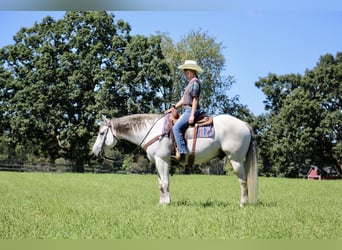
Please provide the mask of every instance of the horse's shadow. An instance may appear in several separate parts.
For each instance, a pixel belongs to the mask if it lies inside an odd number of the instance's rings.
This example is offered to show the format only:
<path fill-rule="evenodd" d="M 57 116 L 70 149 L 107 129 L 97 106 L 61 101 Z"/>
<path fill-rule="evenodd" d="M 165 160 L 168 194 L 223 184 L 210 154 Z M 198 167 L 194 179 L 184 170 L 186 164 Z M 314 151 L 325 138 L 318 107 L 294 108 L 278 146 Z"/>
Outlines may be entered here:
<path fill-rule="evenodd" d="M 211 199 L 200 201 L 193 200 L 187 199 L 183 199 L 175 201 L 174 201 L 171 203 L 175 206 L 184 207 L 184 206 L 195 207 L 210 208 L 208 207 L 229 207 L 233 205 L 229 203 L 217 200 L 211 200 Z"/>
<path fill-rule="evenodd" d="M 187 199 L 180 199 L 182 200 L 177 200 L 172 202 L 173 207 L 174 206 L 184 207 L 188 206 L 191 207 L 200 207 L 204 208 L 217 207 L 226 208 L 236 206 L 236 204 L 233 204 L 225 201 L 215 200 L 211 200 L 211 199 L 199 201 Z M 277 207 L 279 203 L 275 202 L 270 202 L 260 201 L 255 205 L 251 205 L 247 204 L 247 206 L 260 207 Z"/>

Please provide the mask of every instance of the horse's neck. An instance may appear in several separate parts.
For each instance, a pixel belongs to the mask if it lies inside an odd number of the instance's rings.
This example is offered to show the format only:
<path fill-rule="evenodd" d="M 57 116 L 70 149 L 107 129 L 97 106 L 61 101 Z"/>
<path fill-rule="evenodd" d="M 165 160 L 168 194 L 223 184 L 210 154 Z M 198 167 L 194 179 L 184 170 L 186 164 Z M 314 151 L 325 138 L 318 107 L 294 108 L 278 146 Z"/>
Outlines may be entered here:
<path fill-rule="evenodd" d="M 119 133 L 117 134 L 117 138 L 122 139 L 120 140 L 125 140 L 134 144 L 139 145 L 141 144 L 148 130 L 148 128 L 146 129 L 142 129 L 138 131 L 131 131 L 133 132 L 122 134 L 124 133 Z"/>
<path fill-rule="evenodd" d="M 160 126 L 156 126 L 156 122 L 157 123 L 159 118 L 154 119 L 156 120 L 147 120 L 149 119 L 143 120 L 144 124 L 139 127 L 138 126 L 134 126 L 134 121 L 132 121 L 131 125 L 132 125 L 130 129 L 124 133 L 119 131 L 116 131 L 116 137 L 120 139 L 128 141 L 132 143 L 140 146 L 140 144 L 145 143 L 146 143 L 147 138 L 154 132 L 151 130 L 155 130 L 155 129 Z M 118 122 L 120 123 L 120 119 Z"/>

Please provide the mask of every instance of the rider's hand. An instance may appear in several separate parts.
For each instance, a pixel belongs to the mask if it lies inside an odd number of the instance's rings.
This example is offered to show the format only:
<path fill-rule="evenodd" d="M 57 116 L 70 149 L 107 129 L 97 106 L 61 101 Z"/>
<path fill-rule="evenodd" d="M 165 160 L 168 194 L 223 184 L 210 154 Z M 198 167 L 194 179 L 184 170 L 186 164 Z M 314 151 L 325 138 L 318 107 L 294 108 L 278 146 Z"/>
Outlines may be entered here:
<path fill-rule="evenodd" d="M 171 108 L 167 110 L 163 113 L 165 114 L 167 114 L 171 113 L 173 108 Z"/>
<path fill-rule="evenodd" d="M 194 116 L 193 115 L 189 117 L 188 123 L 191 125 L 194 123 Z"/>

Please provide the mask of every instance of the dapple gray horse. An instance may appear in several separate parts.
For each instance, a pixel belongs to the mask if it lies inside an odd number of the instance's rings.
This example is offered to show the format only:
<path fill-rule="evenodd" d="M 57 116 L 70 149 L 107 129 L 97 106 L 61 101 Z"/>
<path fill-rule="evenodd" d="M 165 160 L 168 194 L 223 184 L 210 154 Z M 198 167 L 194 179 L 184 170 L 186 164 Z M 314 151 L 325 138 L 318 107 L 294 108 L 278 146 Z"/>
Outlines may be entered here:
<path fill-rule="evenodd" d="M 213 138 L 198 138 L 196 143 L 195 160 L 194 164 L 201 164 L 219 156 L 223 153 L 227 156 L 230 163 L 239 180 L 241 189 L 240 204 L 242 208 L 246 203 L 257 204 L 258 184 L 258 176 L 256 154 L 256 143 L 253 131 L 247 123 L 229 115 L 218 115 L 213 118 L 215 134 Z M 92 151 L 95 156 L 102 156 L 105 143 L 108 146 L 116 144 L 118 140 L 126 140 L 139 146 L 143 146 L 162 133 L 164 122 L 163 115 L 159 114 L 138 114 L 109 119 L 103 117 L 103 122 L 100 126 L 98 135 L 93 147 Z M 162 136 L 146 148 L 147 158 L 155 164 L 158 173 L 158 177 L 160 193 L 160 199 L 159 203 L 169 205 L 171 201 L 169 190 L 169 172 L 171 161 L 171 139 L 167 136 Z M 187 144 L 189 149 L 192 149 L 193 140 L 188 138 Z"/>

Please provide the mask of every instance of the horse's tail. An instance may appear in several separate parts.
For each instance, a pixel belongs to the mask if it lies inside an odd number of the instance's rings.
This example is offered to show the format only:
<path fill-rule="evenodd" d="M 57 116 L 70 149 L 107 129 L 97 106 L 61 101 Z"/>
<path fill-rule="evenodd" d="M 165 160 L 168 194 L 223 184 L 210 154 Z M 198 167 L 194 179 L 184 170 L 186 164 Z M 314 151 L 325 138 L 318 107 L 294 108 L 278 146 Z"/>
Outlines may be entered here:
<path fill-rule="evenodd" d="M 258 178 L 257 157 L 257 145 L 255 135 L 252 128 L 251 128 L 249 124 L 247 124 L 251 134 L 251 140 L 248 151 L 246 157 L 246 168 L 247 178 L 248 198 L 248 202 L 251 204 L 257 204 L 258 198 Z"/>

